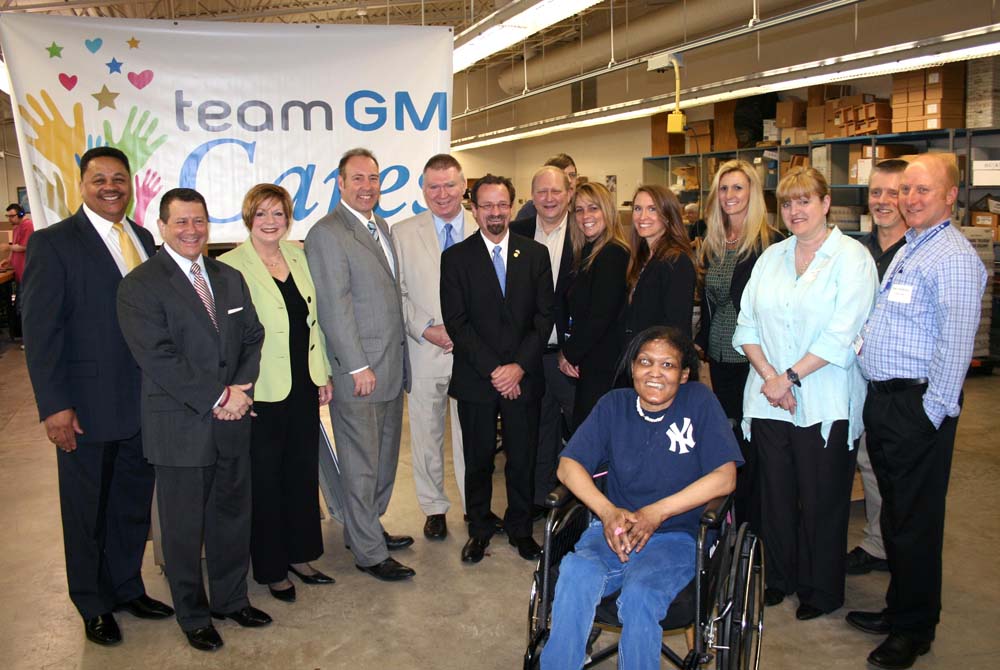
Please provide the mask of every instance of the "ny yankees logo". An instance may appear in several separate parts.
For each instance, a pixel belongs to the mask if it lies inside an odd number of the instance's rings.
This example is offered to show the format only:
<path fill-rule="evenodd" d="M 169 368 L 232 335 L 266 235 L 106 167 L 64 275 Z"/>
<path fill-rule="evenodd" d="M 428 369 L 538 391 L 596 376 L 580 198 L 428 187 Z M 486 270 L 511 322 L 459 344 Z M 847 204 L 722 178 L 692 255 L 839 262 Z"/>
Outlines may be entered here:
<path fill-rule="evenodd" d="M 666 435 L 672 440 L 669 449 L 672 453 L 676 453 L 685 454 L 695 447 L 695 441 L 693 437 L 693 426 L 689 418 L 685 416 L 682 427 L 679 430 L 676 423 L 671 423 Z"/>

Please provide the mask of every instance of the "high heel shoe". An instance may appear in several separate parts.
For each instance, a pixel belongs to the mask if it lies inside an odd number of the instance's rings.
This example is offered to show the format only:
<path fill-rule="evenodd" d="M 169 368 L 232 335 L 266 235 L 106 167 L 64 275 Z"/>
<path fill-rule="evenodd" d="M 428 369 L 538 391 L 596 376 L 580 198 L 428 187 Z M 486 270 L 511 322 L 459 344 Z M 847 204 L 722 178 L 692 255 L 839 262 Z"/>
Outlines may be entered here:
<path fill-rule="evenodd" d="M 312 585 L 323 584 L 331 584 L 335 583 L 335 579 L 317 570 L 310 574 L 302 573 L 293 566 L 289 564 L 288 569 L 300 579 L 303 583 Z"/>

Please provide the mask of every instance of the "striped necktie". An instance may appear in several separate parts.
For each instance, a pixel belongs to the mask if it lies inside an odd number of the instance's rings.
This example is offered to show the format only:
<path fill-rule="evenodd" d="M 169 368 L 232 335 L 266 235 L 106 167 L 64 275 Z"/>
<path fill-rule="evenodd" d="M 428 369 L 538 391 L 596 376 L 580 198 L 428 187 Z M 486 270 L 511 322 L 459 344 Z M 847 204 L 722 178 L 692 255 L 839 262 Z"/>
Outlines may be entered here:
<path fill-rule="evenodd" d="M 205 307 L 216 330 L 218 330 L 214 299 L 210 291 L 199 264 L 195 262 L 191 264 L 190 272 L 193 278 L 193 285 L 198 295 Z"/>
<path fill-rule="evenodd" d="M 370 233 L 376 242 L 379 242 L 379 233 L 376 225 L 373 220 L 367 220 L 367 227 Z"/>
<path fill-rule="evenodd" d="M 126 272 L 130 271 L 140 264 L 142 260 L 136 248 L 121 222 L 113 224 L 112 229 L 116 232 L 118 239 L 120 251 L 126 267 Z"/>

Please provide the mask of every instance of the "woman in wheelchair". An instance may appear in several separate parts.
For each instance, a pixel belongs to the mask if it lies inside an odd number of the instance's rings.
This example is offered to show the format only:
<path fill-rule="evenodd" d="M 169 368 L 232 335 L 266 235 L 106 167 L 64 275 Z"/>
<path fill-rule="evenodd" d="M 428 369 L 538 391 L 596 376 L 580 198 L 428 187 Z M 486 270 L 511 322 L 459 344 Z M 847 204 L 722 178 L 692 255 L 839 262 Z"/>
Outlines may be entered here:
<path fill-rule="evenodd" d="M 698 358 L 691 339 L 673 327 L 652 327 L 638 334 L 625 352 L 623 367 L 629 364 L 633 389 L 616 389 L 603 396 L 562 453 L 557 477 L 596 515 L 572 551 L 563 558 L 555 591 L 550 635 L 540 657 L 543 670 L 562 668 L 577 670 L 583 666 L 596 606 L 603 597 L 620 590 L 617 602 L 622 627 L 618 667 L 631 669 L 660 668 L 661 621 L 676 594 L 690 582 L 695 572 L 695 541 L 701 508 L 709 501 L 732 492 L 742 458 L 726 416 L 711 390 L 697 381 Z M 607 465 L 606 496 L 594 484 L 593 475 Z"/>

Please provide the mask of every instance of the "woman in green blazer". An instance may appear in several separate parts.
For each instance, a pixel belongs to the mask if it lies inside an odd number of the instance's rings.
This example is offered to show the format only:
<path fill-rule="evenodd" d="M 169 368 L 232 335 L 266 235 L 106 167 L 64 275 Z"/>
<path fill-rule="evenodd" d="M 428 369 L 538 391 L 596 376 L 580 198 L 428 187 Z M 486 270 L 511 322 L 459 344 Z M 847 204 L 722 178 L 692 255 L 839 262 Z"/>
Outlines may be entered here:
<path fill-rule="evenodd" d="M 289 569 L 306 584 L 328 584 L 335 580 L 309 566 L 323 551 L 317 490 L 318 480 L 319 406 L 331 401 L 332 388 L 324 338 L 317 322 L 315 290 L 303 250 L 282 238 L 288 233 L 292 204 L 287 190 L 272 184 L 258 184 L 244 196 L 242 218 L 250 233 L 247 241 L 219 258 L 241 272 L 247 283 L 259 319 L 265 331 L 259 378 L 254 385 L 254 412 L 251 442 L 252 484 L 252 516 L 251 557 L 255 581 L 267 585 L 273 597 L 288 602 L 295 601 L 295 588 L 288 578 Z"/>

